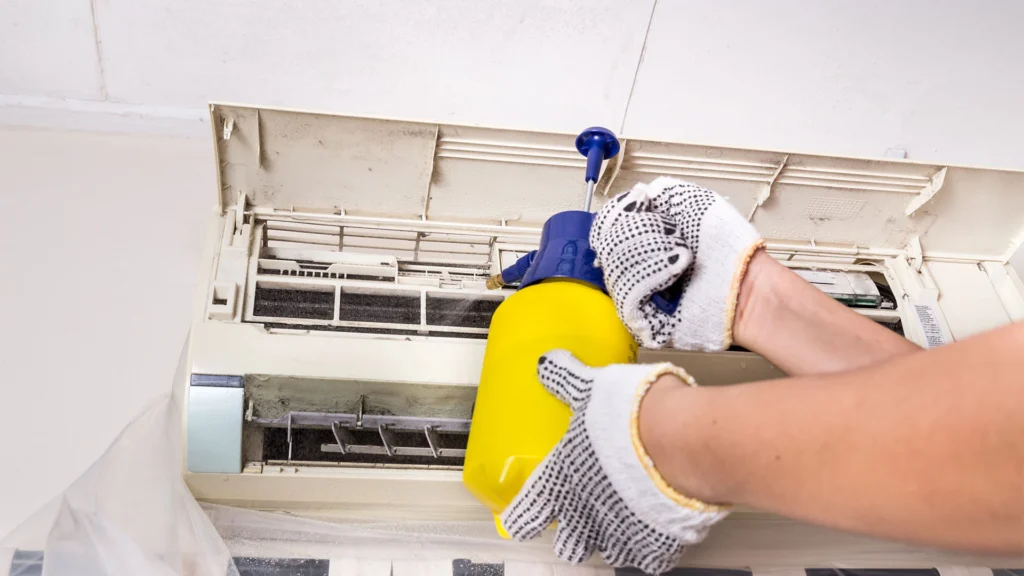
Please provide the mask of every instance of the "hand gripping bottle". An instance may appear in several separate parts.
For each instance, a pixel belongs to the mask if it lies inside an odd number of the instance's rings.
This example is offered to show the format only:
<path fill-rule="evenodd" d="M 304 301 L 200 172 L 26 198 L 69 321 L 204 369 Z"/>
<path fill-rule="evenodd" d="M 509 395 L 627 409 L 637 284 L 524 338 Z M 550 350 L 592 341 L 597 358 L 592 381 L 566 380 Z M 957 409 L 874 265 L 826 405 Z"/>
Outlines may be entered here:
<path fill-rule="evenodd" d="M 588 211 L 566 211 L 554 215 L 544 224 L 539 248 L 488 281 L 492 289 L 521 279 L 520 289 L 501 304 L 492 317 L 464 464 L 463 481 L 468 490 L 494 513 L 498 532 L 505 536 L 499 520 L 500 513 L 509 505 L 539 462 L 550 452 L 567 430 L 570 417 L 569 407 L 545 390 L 535 374 L 538 357 L 553 349 L 567 349 L 587 365 L 598 367 L 616 363 L 630 363 L 636 360 L 637 344 L 618 317 L 612 300 L 605 292 L 601 271 L 593 266 L 595 254 L 588 243 L 593 214 Z M 599 131 L 604 140 L 590 144 L 605 146 L 604 158 L 616 155 L 619 146 L 609 131 Z M 588 170 L 588 197 L 597 178 L 602 156 L 580 150 L 589 158 L 597 156 L 597 170 Z M 590 129 L 580 139 L 599 129 Z"/>

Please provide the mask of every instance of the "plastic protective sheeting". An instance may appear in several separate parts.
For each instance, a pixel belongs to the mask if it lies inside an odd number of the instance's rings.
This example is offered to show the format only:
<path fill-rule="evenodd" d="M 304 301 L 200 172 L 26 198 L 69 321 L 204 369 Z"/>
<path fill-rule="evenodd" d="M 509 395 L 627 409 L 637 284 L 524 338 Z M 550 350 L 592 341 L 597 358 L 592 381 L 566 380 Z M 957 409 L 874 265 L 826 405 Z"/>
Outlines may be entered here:
<path fill-rule="evenodd" d="M 153 575 L 238 576 L 230 553 L 202 508 L 190 493 L 181 476 L 180 451 L 180 418 L 176 403 L 168 396 L 153 402 L 123 430 L 103 455 L 63 493 L 38 512 L 0 543 L 0 549 L 17 550 L 11 570 L 14 576 L 38 575 L 38 564 L 30 561 L 31 553 L 43 552 L 42 576 L 124 576 Z M 184 354 L 177 370 L 179 376 L 184 374 Z"/>
<path fill-rule="evenodd" d="M 62 494 L 0 542 L 0 575 L 27 576 L 336 576 L 344 574 L 375 576 L 431 575 L 474 576 L 526 576 L 640 574 L 633 569 L 608 569 L 592 559 L 588 566 L 572 567 L 559 563 L 551 553 L 550 533 L 531 543 L 519 544 L 498 539 L 490 522 L 415 523 L 411 522 L 326 522 L 282 514 L 197 503 L 182 478 L 181 419 L 178 399 L 167 396 L 152 403 L 117 437 L 105 454 Z M 846 535 L 772 517 L 739 513 L 714 529 L 708 540 L 683 556 L 688 565 L 739 569 L 679 568 L 678 576 L 822 576 L 802 568 L 825 568 L 839 576 L 994 576 L 988 568 L 931 568 L 935 566 L 989 566 L 1002 569 L 1024 566 L 1022 558 L 998 561 L 909 548 L 902 545 Z M 175 382 L 183 382 L 187 365 L 183 357 Z M 913 570 L 854 570 L 850 568 L 917 568 Z M 788 569 L 795 557 L 806 563 Z M 1003 569 L 998 576 L 1013 575 Z"/>

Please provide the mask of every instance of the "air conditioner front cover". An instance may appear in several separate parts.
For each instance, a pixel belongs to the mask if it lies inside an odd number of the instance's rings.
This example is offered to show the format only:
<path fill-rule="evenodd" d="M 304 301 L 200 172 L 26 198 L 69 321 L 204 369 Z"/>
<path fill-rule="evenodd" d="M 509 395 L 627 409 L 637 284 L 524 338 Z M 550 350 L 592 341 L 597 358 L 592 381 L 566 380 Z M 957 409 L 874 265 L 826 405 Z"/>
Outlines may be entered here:
<path fill-rule="evenodd" d="M 241 192 L 255 208 L 423 221 L 506 226 L 512 231 L 537 228 L 554 212 L 582 207 L 584 158 L 574 149 L 574 135 L 383 119 L 362 118 L 214 104 L 212 115 L 217 146 L 221 207 L 233 206 Z M 1024 225 L 1024 172 L 929 164 L 900 160 L 858 159 L 649 141 L 622 134 L 622 152 L 606 164 L 599 183 L 599 200 L 661 175 L 675 176 L 710 188 L 726 196 L 751 221 L 769 242 L 844 246 L 893 253 L 904 250 L 914 237 L 918 238 L 924 255 L 1006 261 L 1019 243 Z"/>

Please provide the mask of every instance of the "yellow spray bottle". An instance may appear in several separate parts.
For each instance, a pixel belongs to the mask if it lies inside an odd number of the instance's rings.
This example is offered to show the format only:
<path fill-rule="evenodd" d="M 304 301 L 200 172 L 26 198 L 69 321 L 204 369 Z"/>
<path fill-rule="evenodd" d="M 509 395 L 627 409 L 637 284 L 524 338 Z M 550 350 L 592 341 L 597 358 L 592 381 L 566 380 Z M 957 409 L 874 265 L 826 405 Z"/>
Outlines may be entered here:
<path fill-rule="evenodd" d="M 612 132 L 602 128 L 590 128 L 578 137 L 575 145 L 588 159 L 585 210 L 559 212 L 545 222 L 538 251 L 532 252 L 487 282 L 492 289 L 520 280 L 520 289 L 500 305 L 492 317 L 464 464 L 463 483 L 470 492 L 494 513 L 497 531 L 506 536 L 499 520 L 500 513 L 510 504 L 536 466 L 548 454 L 566 432 L 571 414 L 567 406 L 545 390 L 535 374 L 538 357 L 553 349 L 567 349 L 583 362 L 595 367 L 636 361 L 637 344 L 619 319 L 612 299 L 605 293 L 602 272 L 593 266 L 595 255 L 588 242 L 593 216 L 589 211 L 602 160 L 616 156 L 620 147 Z"/>

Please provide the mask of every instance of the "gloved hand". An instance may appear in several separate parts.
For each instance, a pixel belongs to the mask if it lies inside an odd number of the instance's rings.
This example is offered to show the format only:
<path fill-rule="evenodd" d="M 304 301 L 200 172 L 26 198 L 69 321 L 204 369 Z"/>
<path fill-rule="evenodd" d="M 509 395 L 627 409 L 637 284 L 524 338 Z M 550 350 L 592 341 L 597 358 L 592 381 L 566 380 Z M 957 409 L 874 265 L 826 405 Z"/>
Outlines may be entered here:
<path fill-rule="evenodd" d="M 634 566 L 654 575 L 674 568 L 685 546 L 703 541 L 711 525 L 728 515 L 728 507 L 708 504 L 676 493 L 661 477 L 640 441 L 638 423 L 639 404 L 651 384 L 664 374 L 674 374 L 690 385 L 697 385 L 685 371 L 668 363 L 652 365 L 615 365 L 596 369 L 585 366 L 565 350 L 553 350 L 538 360 L 539 379 L 548 390 L 569 405 L 573 413 L 567 433 L 531 475 L 518 495 L 502 515 L 502 523 L 509 535 L 520 541 L 536 537 L 555 520 L 559 521 L 554 544 L 557 557 L 572 563 L 584 562 L 596 549 L 611 566 Z"/>
<path fill-rule="evenodd" d="M 653 348 L 670 346 L 686 350 L 721 351 L 731 346 L 733 324 L 740 286 L 750 258 L 764 243 L 755 230 L 724 198 L 709 189 L 663 176 L 646 185 L 640 184 L 610 201 L 596 214 L 589 241 L 597 254 L 597 264 L 603 268 L 606 285 L 615 302 L 620 318 L 643 346 Z M 631 249 L 633 245 L 665 245 L 669 243 L 692 254 L 692 264 L 684 270 L 677 266 L 668 266 L 660 253 Z M 651 297 L 657 293 L 679 303 L 674 310 L 659 307 Z M 659 234 L 648 224 L 655 216 L 664 224 Z"/>

